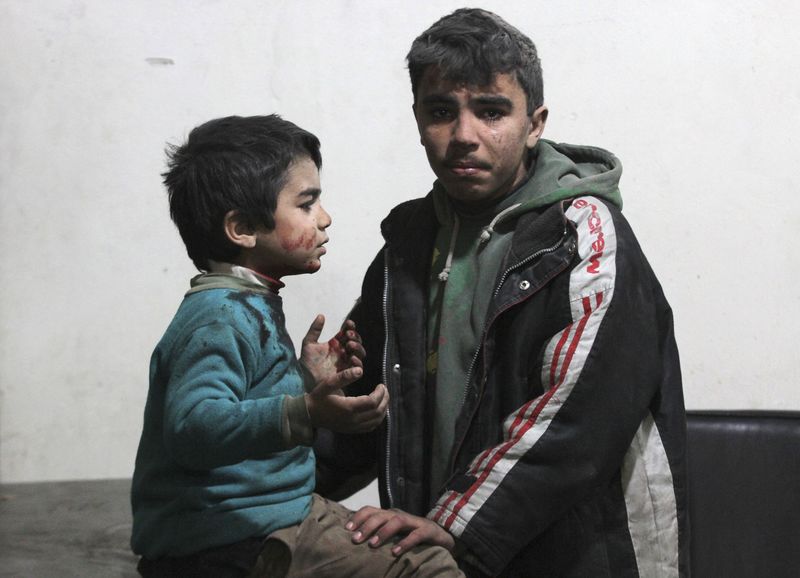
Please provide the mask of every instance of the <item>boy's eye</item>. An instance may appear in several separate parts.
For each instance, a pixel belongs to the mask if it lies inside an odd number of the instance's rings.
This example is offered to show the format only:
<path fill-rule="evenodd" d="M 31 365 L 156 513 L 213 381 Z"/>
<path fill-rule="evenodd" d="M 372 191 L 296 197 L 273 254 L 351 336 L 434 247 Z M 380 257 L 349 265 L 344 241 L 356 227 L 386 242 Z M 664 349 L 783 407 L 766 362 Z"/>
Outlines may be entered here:
<path fill-rule="evenodd" d="M 504 112 L 498 109 L 487 109 L 483 111 L 482 116 L 487 120 L 492 121 L 501 119 L 504 115 Z"/>
<path fill-rule="evenodd" d="M 314 201 L 310 201 L 300 205 L 300 207 L 303 211 L 308 212 L 310 211 L 314 204 Z"/>
<path fill-rule="evenodd" d="M 429 110 L 429 114 L 432 119 L 437 121 L 448 120 L 452 116 L 450 110 L 446 108 L 442 107 L 438 107 Z"/>

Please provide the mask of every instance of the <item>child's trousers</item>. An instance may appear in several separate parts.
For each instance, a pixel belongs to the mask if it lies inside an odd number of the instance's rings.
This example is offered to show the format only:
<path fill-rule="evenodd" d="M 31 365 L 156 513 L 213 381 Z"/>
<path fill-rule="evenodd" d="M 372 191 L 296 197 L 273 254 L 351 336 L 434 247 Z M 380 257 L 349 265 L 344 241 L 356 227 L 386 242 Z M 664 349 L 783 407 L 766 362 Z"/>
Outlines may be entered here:
<path fill-rule="evenodd" d="M 344 527 L 351 513 L 347 508 L 314 494 L 310 513 L 300 524 L 279 530 L 264 538 L 251 538 L 238 543 L 207 550 L 185 557 L 154 560 L 141 559 L 138 568 L 141 575 L 146 578 L 192 577 L 197 578 L 397 578 L 405 577 L 424 578 L 460 578 L 464 576 L 448 551 L 440 546 L 420 545 L 398 557 L 391 554 L 392 542 L 376 548 L 363 544 L 352 544 L 351 533 Z"/>
<path fill-rule="evenodd" d="M 249 578 L 385 578 L 416 577 L 456 578 L 464 576 L 448 551 L 440 546 L 419 545 L 397 558 L 391 552 L 392 542 L 377 548 L 370 547 L 366 543 L 352 544 L 351 533 L 344 527 L 351 513 L 347 508 L 314 494 L 310 514 L 298 525 L 277 531 L 269 536 Z"/>

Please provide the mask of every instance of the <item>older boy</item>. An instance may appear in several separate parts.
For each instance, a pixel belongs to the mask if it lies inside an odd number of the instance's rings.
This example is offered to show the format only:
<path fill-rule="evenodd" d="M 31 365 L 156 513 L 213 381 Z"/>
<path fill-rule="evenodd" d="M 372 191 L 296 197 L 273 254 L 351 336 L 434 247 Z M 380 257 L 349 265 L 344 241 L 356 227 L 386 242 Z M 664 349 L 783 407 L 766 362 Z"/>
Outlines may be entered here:
<path fill-rule="evenodd" d="M 570 577 L 676 576 L 687 574 L 684 414 L 679 364 L 670 308 L 621 210 L 618 183 L 622 167 L 615 156 L 599 148 L 558 144 L 541 139 L 547 117 L 538 55 L 531 39 L 493 13 L 464 8 L 439 20 L 415 40 L 408 55 L 416 124 L 436 179 L 430 195 L 397 206 L 382 224 L 386 244 L 365 276 L 361 300 L 353 314 L 368 351 L 384 351 L 384 359 L 367 358 L 362 385 L 368 389 L 381 380 L 391 392 L 390 410 L 380 433 L 356 437 L 318 436 L 318 484 L 324 494 L 340 496 L 339 488 L 359 474 L 378 470 L 383 505 L 411 513 L 364 508 L 348 524 L 356 541 L 379 545 L 397 534 L 406 536 L 394 547 L 398 554 L 423 541 L 452 548 L 469 576 Z"/>
<path fill-rule="evenodd" d="M 261 117 L 230 117 L 211 121 L 193 130 L 185 145 L 172 149 L 166 179 L 171 213 L 193 262 L 203 273 L 192 279 L 191 287 L 152 356 L 149 391 L 132 488 L 133 523 L 132 548 L 143 557 L 138 568 L 143 576 L 351 576 L 460 575 L 446 550 L 423 547 L 400 561 L 385 548 L 377 556 L 368 548 L 352 545 L 343 524 L 351 512 L 314 494 L 313 428 L 323 426 L 339 432 L 367 432 L 380 425 L 389 399 L 381 383 L 363 396 L 345 398 L 339 390 L 361 375 L 363 352 L 351 321 L 329 343 L 317 343 L 324 320 L 318 315 L 305 339 L 300 364 L 285 328 L 280 291 L 284 276 L 316 272 L 320 267 L 331 219 L 320 203 L 319 142 L 313 135 L 276 115 Z"/>

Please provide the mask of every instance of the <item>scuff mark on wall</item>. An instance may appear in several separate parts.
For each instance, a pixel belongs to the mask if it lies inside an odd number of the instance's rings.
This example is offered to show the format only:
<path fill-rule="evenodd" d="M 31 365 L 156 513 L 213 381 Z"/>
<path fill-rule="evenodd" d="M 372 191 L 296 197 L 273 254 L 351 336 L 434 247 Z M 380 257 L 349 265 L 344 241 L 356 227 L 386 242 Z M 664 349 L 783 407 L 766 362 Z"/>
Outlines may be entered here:
<path fill-rule="evenodd" d="M 170 58 L 158 57 L 149 57 L 144 60 L 152 66 L 170 66 L 174 65 L 174 61 Z"/>

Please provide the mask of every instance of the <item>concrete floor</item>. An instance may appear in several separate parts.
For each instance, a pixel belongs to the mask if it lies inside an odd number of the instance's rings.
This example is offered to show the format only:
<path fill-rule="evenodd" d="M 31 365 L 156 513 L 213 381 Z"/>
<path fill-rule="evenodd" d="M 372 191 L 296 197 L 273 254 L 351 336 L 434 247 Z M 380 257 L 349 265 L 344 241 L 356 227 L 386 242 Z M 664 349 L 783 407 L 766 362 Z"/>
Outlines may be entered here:
<path fill-rule="evenodd" d="M 102 480 L 95 481 L 55 482 L 23 484 L 0 484 L 0 577 L 29 578 L 94 578 L 137 577 L 136 558 L 130 550 L 131 515 L 129 500 L 130 480 Z"/>

